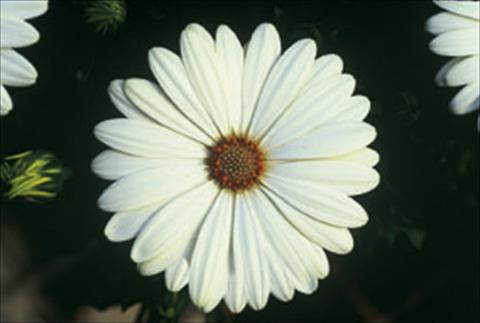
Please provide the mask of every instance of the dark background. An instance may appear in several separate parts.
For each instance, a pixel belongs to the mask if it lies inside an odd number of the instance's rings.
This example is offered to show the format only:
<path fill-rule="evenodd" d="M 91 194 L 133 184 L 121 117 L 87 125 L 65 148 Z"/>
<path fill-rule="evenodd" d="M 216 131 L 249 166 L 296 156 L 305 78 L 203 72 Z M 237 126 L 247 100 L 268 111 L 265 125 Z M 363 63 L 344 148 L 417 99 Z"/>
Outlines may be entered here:
<path fill-rule="evenodd" d="M 109 82 L 117 78 L 141 77 L 154 80 L 148 68 L 147 53 L 152 46 L 163 46 L 178 52 L 180 31 L 190 22 L 202 23 L 211 33 L 221 23 L 228 24 L 245 43 L 256 26 L 265 21 L 274 23 L 281 35 L 284 48 L 299 38 L 308 37 L 316 39 L 320 54 L 337 53 L 343 58 L 346 72 L 355 75 L 358 91 L 372 100 L 372 111 L 367 120 L 377 128 L 378 137 L 372 147 L 380 153 L 381 161 L 377 168 L 383 179 L 378 188 L 358 199 L 370 214 L 368 226 L 353 231 L 356 246 L 351 254 L 344 256 L 329 255 L 332 271 L 312 296 L 297 293 L 292 302 L 282 304 L 271 297 L 265 310 L 258 312 L 248 309 L 236 317 L 225 316 L 222 308 L 212 315 L 211 320 L 240 322 L 281 321 L 342 321 L 423 322 L 470 321 L 479 319 L 479 289 L 478 134 L 476 128 L 476 113 L 464 116 L 453 116 L 446 107 L 458 89 L 438 88 L 433 82 L 435 72 L 448 60 L 430 53 L 428 43 L 432 37 L 424 31 L 425 20 L 440 10 L 431 2 L 370 1 L 301 2 L 265 1 L 254 3 L 135 1 L 128 1 L 126 22 L 115 33 L 99 34 L 85 20 L 83 1 L 52 0 L 48 13 L 32 21 L 41 34 L 41 41 L 34 46 L 19 50 L 35 65 L 40 74 L 37 85 L 26 88 L 8 88 L 15 104 L 10 115 L 1 119 L 1 157 L 30 149 L 44 149 L 55 153 L 73 172 L 58 198 L 47 203 L 1 202 L 1 225 L 13 226 L 27 242 L 30 258 L 28 267 L 20 273 L 20 280 L 41 270 L 51 272 L 42 289 L 43 295 L 55 305 L 56 319 L 70 317 L 80 305 L 89 304 L 102 308 L 117 304 L 127 306 L 139 302 L 156 303 L 163 289 L 163 277 L 141 278 L 128 257 L 130 243 L 112 244 L 103 237 L 103 228 L 110 215 L 97 210 L 96 199 L 108 183 L 98 179 L 90 172 L 90 160 L 104 148 L 93 136 L 92 129 L 98 122 L 118 115 L 108 97 L 106 90 Z"/>

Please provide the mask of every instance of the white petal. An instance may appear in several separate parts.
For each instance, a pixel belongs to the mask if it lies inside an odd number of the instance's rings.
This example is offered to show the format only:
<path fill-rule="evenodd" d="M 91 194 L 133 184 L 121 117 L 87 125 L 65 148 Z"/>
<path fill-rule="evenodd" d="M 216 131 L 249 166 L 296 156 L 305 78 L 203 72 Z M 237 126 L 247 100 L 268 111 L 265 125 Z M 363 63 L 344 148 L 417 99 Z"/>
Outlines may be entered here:
<path fill-rule="evenodd" d="M 480 5 L 478 1 L 461 1 L 439 0 L 434 0 L 434 3 L 440 7 L 453 13 L 478 20 L 480 19 L 480 9 L 479 5 Z"/>
<path fill-rule="evenodd" d="M 189 267 L 188 263 L 184 257 L 175 263 L 166 270 L 165 279 L 166 285 L 169 290 L 173 292 L 177 292 L 181 290 L 188 282 L 189 272 Z"/>
<path fill-rule="evenodd" d="M 107 238 L 111 241 L 115 242 L 119 242 L 129 240 L 135 237 L 140 231 L 146 222 L 159 207 L 160 206 L 155 205 L 129 211 L 117 213 L 109 220 L 105 228 L 104 233 Z"/>
<path fill-rule="evenodd" d="M 268 158 L 272 160 L 277 159 L 308 159 L 329 157 L 348 153 L 366 146 L 372 142 L 376 136 L 375 128 L 363 122 L 348 122 L 343 123 L 333 123 L 323 125 L 307 134 L 295 139 L 291 140 L 281 146 L 270 148 L 269 146 Z"/>
<path fill-rule="evenodd" d="M 442 12 L 435 15 L 428 19 L 425 25 L 427 31 L 435 35 L 438 35 L 445 32 L 462 29 L 475 28 L 479 26 L 479 22 L 469 18 L 448 12 Z"/>
<path fill-rule="evenodd" d="M 38 41 L 40 36 L 37 30 L 32 26 L 28 23 L 19 18 L 12 16 L 7 16 L 2 14 L 0 21 L 0 48 L 22 47 L 30 45 Z"/>
<path fill-rule="evenodd" d="M 28 86 L 34 84 L 37 78 L 37 73 L 33 65 L 26 59 L 22 55 L 18 54 L 15 50 L 9 49 L 0 49 L 0 83 L 7 85 L 14 86 Z"/>
<path fill-rule="evenodd" d="M 465 114 L 478 109 L 480 105 L 480 82 L 476 82 L 466 86 L 457 93 L 450 103 L 449 106 L 453 113 L 458 114 Z"/>
<path fill-rule="evenodd" d="M 351 162 L 358 163 L 367 166 L 372 167 L 379 163 L 380 158 L 379 154 L 375 151 L 369 148 L 362 148 L 353 152 L 341 155 L 330 157 L 324 160 L 335 160 Z"/>
<path fill-rule="evenodd" d="M 323 160 L 305 160 L 307 161 L 284 162 L 270 162 L 268 172 L 276 176 L 304 181 L 313 184 L 323 185 L 343 192 L 348 195 L 355 195 L 364 193 L 370 191 L 378 185 L 380 178 L 378 173 L 372 168 L 355 163 L 343 161 Z"/>
<path fill-rule="evenodd" d="M 480 30 L 479 27 L 467 29 L 457 30 L 444 33 L 434 38 L 430 43 L 430 49 L 436 54 L 444 56 L 457 56 L 478 55 L 480 52 L 479 45 L 480 47 Z"/>
<path fill-rule="evenodd" d="M 332 122 L 357 121 L 363 121 L 369 113 L 371 105 L 369 99 L 361 95 L 357 95 L 350 98 L 345 102 L 339 106 L 335 114 L 329 121 Z"/>
<path fill-rule="evenodd" d="M 359 204 L 345 194 L 325 186 L 312 184 L 299 179 L 290 179 L 275 177 L 268 175 L 264 179 L 264 184 L 270 191 L 301 212 L 315 219 L 335 226 L 344 227 L 358 227 L 364 225 L 368 220 L 367 214 L 360 204 Z"/>
<path fill-rule="evenodd" d="M 436 82 L 438 86 L 447 86 L 445 76 L 447 72 L 448 72 L 456 65 L 464 59 L 466 58 L 462 57 L 456 57 L 451 59 L 447 62 L 447 63 L 443 65 L 437 73 L 435 77 L 435 82 Z"/>
<path fill-rule="evenodd" d="M 313 65 L 307 82 L 289 108 L 284 114 L 271 128 L 264 138 L 274 135 L 270 140 L 276 142 L 295 136 L 299 128 L 303 131 L 306 126 L 311 128 L 318 124 L 325 122 L 329 116 L 336 112 L 343 101 L 352 94 L 355 86 L 355 80 L 349 75 L 340 75 L 343 68 L 343 62 L 339 56 L 332 54 L 322 56 L 316 60 Z M 301 120 L 309 120 L 306 124 Z M 304 118 L 306 114 L 311 117 Z M 317 121 L 314 123 L 310 122 L 313 120 Z"/>
<path fill-rule="evenodd" d="M 141 262 L 139 269 L 143 275 L 152 275 L 161 272 L 183 257 L 189 256 L 186 252 L 190 244 L 195 243 L 196 238 L 201 224 L 212 205 L 218 192 L 218 190 L 214 183 L 208 182 L 179 196 L 166 204 L 153 215 L 140 233 L 135 241 L 131 251 L 131 258 L 136 262 Z"/>
<path fill-rule="evenodd" d="M 160 124 L 188 137 L 199 140 L 203 143 L 208 144 L 212 143 L 211 139 L 195 125 L 190 122 L 169 100 L 158 86 L 150 81 L 139 79 L 130 79 L 125 82 L 125 93 L 132 103 L 146 115 Z"/>
<path fill-rule="evenodd" d="M 267 242 L 267 238 L 266 236 L 261 240 L 264 240 L 264 252 L 268 269 L 270 282 L 270 286 L 272 294 L 278 299 L 282 301 L 286 302 L 292 299 L 294 295 L 295 289 L 295 285 L 294 281 L 296 280 L 295 276 L 292 274 L 287 265 L 285 265 L 283 259 L 277 252 L 274 247 Z M 262 229 L 262 235 L 265 235 L 263 227 Z"/>
<path fill-rule="evenodd" d="M 241 220 L 236 210 L 233 217 L 232 236 L 233 236 L 232 241 L 231 249 L 229 257 L 229 272 L 228 287 L 224 299 L 227 306 L 234 313 L 238 313 L 243 310 L 247 303 L 247 297 L 245 285 L 245 264 L 242 253 L 242 244 L 243 242 L 241 234 Z M 238 208 L 238 203 L 236 203 L 236 208 Z"/>
<path fill-rule="evenodd" d="M 48 0 L 28 0 L 14 1 L 2 0 L 0 3 L 0 12 L 5 15 L 14 16 L 23 19 L 28 19 L 33 18 L 39 16 L 43 14 L 47 11 L 48 7 Z"/>
<path fill-rule="evenodd" d="M 152 48 L 149 53 L 149 64 L 152 71 L 162 88 L 169 97 L 182 112 L 187 117 L 210 135 L 215 137 L 219 134 L 205 108 L 200 102 L 190 83 L 184 66 L 180 58 L 172 52 L 164 48 Z"/>
<path fill-rule="evenodd" d="M 213 119 L 215 123 L 224 135 L 228 135 L 231 131 L 230 119 L 228 115 L 229 110 L 225 108 L 228 104 L 226 84 L 222 80 L 222 75 L 226 72 L 223 67 L 223 64 L 219 64 L 213 41 L 210 35 L 199 24 L 189 24 L 182 33 L 180 42 L 182 57 L 188 77 L 193 87 L 204 107 L 208 109 L 209 114 Z"/>
<path fill-rule="evenodd" d="M 100 123 L 95 127 L 94 132 L 95 136 L 101 141 L 110 147 L 128 154 L 145 157 L 162 158 L 204 158 L 206 153 L 204 146 L 179 134 L 161 126 L 146 121 L 127 119 L 111 119 Z"/>
<path fill-rule="evenodd" d="M 296 209 L 285 202 L 277 196 L 267 191 L 266 193 L 276 206 L 295 229 L 308 239 L 318 245 L 332 252 L 339 254 L 345 254 L 350 252 L 353 248 L 353 239 L 350 233 L 347 229 L 330 225 L 314 219 L 300 212 Z"/>
<path fill-rule="evenodd" d="M 160 204 L 165 202 L 179 194 L 192 188 L 207 180 L 207 175 L 202 162 L 195 161 L 185 162 L 168 165 L 161 168 L 149 169 L 126 176 L 113 183 L 103 192 L 98 201 L 99 207 L 104 210 L 114 212 L 118 211 L 131 210 L 154 204 Z"/>
<path fill-rule="evenodd" d="M 161 159 L 138 157 L 129 155 L 113 150 L 106 150 L 96 156 L 92 162 L 92 169 L 95 174 L 101 178 L 108 180 L 116 180 L 120 178 L 143 170 L 167 167 L 167 168 L 180 163 L 188 163 L 192 164 L 192 161 L 188 159 Z"/>
<path fill-rule="evenodd" d="M 304 88 L 301 92 L 304 93 L 310 90 L 311 87 L 331 77 L 336 75 L 340 75 L 343 69 L 343 62 L 341 58 L 337 55 L 333 54 L 328 54 L 322 56 L 315 60 L 311 70 L 311 75 Z"/>
<path fill-rule="evenodd" d="M 309 293 L 316 289 L 318 285 L 317 278 L 324 278 L 328 272 L 328 264 L 325 257 L 321 257 L 314 249 L 315 245 L 310 242 L 290 225 L 279 211 L 263 193 L 256 191 L 251 193 L 252 199 L 252 205 L 257 215 L 264 230 L 270 246 L 272 246 L 276 253 L 282 260 L 289 272 L 289 279 L 295 288 L 304 293 Z"/>
<path fill-rule="evenodd" d="M 278 60 L 273 67 L 260 94 L 257 105 L 254 110 L 251 122 L 250 132 L 255 137 L 261 137 L 276 120 L 281 116 L 284 111 L 295 98 L 310 75 L 316 52 L 316 47 L 315 42 L 309 39 L 303 39 L 292 45 Z"/>
<path fill-rule="evenodd" d="M 242 120 L 241 131 L 245 132 L 250 121 L 252 114 L 257 103 L 259 95 L 264 86 L 266 80 L 274 63 L 280 55 L 281 49 L 280 39 L 277 31 L 272 24 L 264 23 L 256 28 L 250 40 L 246 53 L 242 86 Z"/>
<path fill-rule="evenodd" d="M 293 276 L 288 269 L 284 264 L 282 260 L 274 250 L 273 249 L 266 252 L 269 266 L 270 279 L 272 294 L 278 299 L 282 301 L 286 302 L 292 299 L 294 295 L 295 290 L 293 282 L 294 279 Z"/>
<path fill-rule="evenodd" d="M 464 58 L 457 58 L 453 59 L 448 63 L 437 73 L 436 80 L 439 85 L 454 86 L 460 86 L 471 83 L 478 82 L 480 78 L 480 56 L 477 55 Z"/>
<path fill-rule="evenodd" d="M 13 103 L 10 97 L 10 96 L 4 86 L 0 84 L 0 116 L 3 116 L 8 114 L 11 110 L 13 106 Z"/>
<path fill-rule="evenodd" d="M 325 123 L 338 114 L 342 104 L 346 102 L 353 92 L 355 85 L 355 81 L 353 77 L 349 75 L 335 75 L 309 85 L 309 90 L 305 92 L 294 101 L 291 106 L 285 113 L 272 127 L 262 140 L 267 147 L 274 147 L 300 136 Z"/>
<path fill-rule="evenodd" d="M 219 64 L 223 63 L 225 72 L 220 75 L 225 83 L 226 84 L 225 89 L 227 92 L 228 105 L 223 108 L 228 109 L 229 124 L 238 134 L 240 126 L 242 114 L 241 113 L 242 105 L 241 96 L 243 72 L 244 52 L 241 44 L 234 32 L 224 24 L 218 27 L 216 35 L 216 48 L 218 55 Z"/>
<path fill-rule="evenodd" d="M 232 249 L 230 253 L 228 286 L 227 291 L 224 298 L 225 303 L 232 313 L 240 313 L 245 307 L 247 303 L 247 300 L 245 288 L 244 265 L 242 257 L 236 252 Z M 235 240 L 235 236 L 238 236 L 237 229 L 237 225 L 234 224 L 232 231 Z M 238 217 L 234 217 L 235 221 Z"/>
<path fill-rule="evenodd" d="M 230 247 L 231 233 L 231 227 L 233 208 L 233 195 L 228 192 L 221 191 L 219 196 L 206 218 L 203 224 L 196 243 L 191 262 L 191 268 L 189 280 L 189 289 L 190 297 L 197 307 L 206 312 L 210 312 L 220 301 L 226 292 L 228 284 L 228 259 Z"/>
<path fill-rule="evenodd" d="M 146 121 L 152 120 L 139 110 L 127 97 L 125 93 L 124 88 L 125 80 L 118 79 L 110 82 L 108 89 L 108 93 L 112 102 L 119 112 L 128 118 Z"/>
<path fill-rule="evenodd" d="M 254 309 L 259 310 L 265 307 L 270 290 L 270 281 L 268 263 L 264 252 L 266 249 L 266 242 L 254 208 L 253 207 L 249 198 L 249 194 L 239 196 L 236 200 L 235 211 L 235 236 L 233 248 L 235 253 L 238 253 L 242 259 L 245 267 L 244 271 L 245 277 L 245 286 L 248 302 Z"/>

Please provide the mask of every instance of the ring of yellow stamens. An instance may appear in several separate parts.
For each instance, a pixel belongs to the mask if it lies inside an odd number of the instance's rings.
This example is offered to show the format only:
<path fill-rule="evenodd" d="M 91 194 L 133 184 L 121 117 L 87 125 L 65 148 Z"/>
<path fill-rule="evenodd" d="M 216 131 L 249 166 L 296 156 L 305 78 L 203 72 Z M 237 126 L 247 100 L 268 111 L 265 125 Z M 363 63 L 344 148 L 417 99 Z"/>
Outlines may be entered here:
<path fill-rule="evenodd" d="M 259 183 L 261 177 L 265 170 L 265 159 L 264 154 L 257 143 L 251 140 L 233 135 L 231 135 L 220 140 L 213 146 L 209 148 L 209 154 L 206 160 L 210 176 L 219 186 L 237 192 L 247 190 Z"/>

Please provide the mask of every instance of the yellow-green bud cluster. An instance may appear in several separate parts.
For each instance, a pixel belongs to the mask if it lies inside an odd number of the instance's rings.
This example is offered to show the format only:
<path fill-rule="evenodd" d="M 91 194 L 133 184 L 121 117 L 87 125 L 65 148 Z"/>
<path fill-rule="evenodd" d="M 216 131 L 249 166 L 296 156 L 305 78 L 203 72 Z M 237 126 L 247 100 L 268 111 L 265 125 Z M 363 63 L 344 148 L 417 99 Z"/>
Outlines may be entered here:
<path fill-rule="evenodd" d="M 62 165 L 62 164 L 53 154 L 43 151 L 27 151 L 22 153 L 6 157 L 0 166 L 0 175 L 1 185 L 0 190 L 3 198 L 8 199 L 13 199 L 18 197 L 31 200 L 48 199 L 54 198 L 62 188 L 63 183 L 67 176 L 68 172 Z"/>

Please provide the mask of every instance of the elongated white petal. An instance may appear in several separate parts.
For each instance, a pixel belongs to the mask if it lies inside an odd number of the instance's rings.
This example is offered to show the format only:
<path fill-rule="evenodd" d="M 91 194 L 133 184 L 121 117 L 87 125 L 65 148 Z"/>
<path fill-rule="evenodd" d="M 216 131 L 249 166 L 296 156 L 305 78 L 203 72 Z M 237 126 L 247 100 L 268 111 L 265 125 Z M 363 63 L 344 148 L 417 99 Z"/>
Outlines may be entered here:
<path fill-rule="evenodd" d="M 112 180 L 116 180 L 128 175 L 141 171 L 149 169 L 163 168 L 165 167 L 169 168 L 175 165 L 183 163 L 187 165 L 196 164 L 196 162 L 189 159 L 169 159 L 147 158 L 140 157 L 129 155 L 113 150 L 105 150 L 96 157 L 92 162 L 92 169 L 95 174 L 103 179 Z"/>
<path fill-rule="evenodd" d="M 299 180 L 315 184 L 326 186 L 343 192 L 349 195 L 355 195 L 364 193 L 370 191 L 378 185 L 380 178 L 378 173 L 372 168 L 354 163 L 342 161 L 324 160 L 304 160 L 306 161 L 284 162 L 274 162 L 270 163 L 268 172 L 276 176 Z"/>
<path fill-rule="evenodd" d="M 343 62 L 339 56 L 332 54 L 320 56 L 314 63 L 307 81 L 297 97 L 283 116 L 279 118 L 263 138 L 266 142 L 275 142 L 278 144 L 289 138 L 293 138 L 300 133 L 305 131 L 306 127 L 310 129 L 328 120 L 328 118 L 335 114 L 342 102 L 346 100 L 352 94 L 355 84 L 355 80 L 349 75 L 340 75 L 343 68 Z"/>
<path fill-rule="evenodd" d="M 201 162 L 192 161 L 175 164 L 167 165 L 161 168 L 149 169 L 126 176 L 115 182 L 108 187 L 99 198 L 98 204 L 101 209 L 112 212 L 130 210 L 154 204 L 160 204 L 165 202 L 179 194 L 199 185 L 201 183 L 207 180 L 207 175 Z"/>
<path fill-rule="evenodd" d="M 353 249 L 353 239 L 348 229 L 330 225 L 312 218 L 302 213 L 271 192 L 265 190 L 265 192 L 282 214 L 296 230 L 309 240 L 330 251 L 339 254 L 345 254 L 349 252 Z"/>
<path fill-rule="evenodd" d="M 8 114 L 11 110 L 13 106 L 13 103 L 10 97 L 10 96 L 4 86 L 0 84 L 0 116 L 3 116 Z"/>
<path fill-rule="evenodd" d="M 293 281 L 294 281 L 294 277 L 283 263 L 281 259 L 273 248 L 269 248 L 269 250 L 267 253 L 267 260 L 269 267 L 270 281 L 272 294 L 278 299 L 282 301 L 286 302 L 292 299 L 294 295 L 295 289 Z"/>
<path fill-rule="evenodd" d="M 128 118 L 146 121 L 150 121 L 152 120 L 139 110 L 127 97 L 124 90 L 125 80 L 118 79 L 110 82 L 108 89 L 108 93 L 112 102 L 119 112 Z"/>
<path fill-rule="evenodd" d="M 452 68 L 454 66 L 460 62 L 465 58 L 462 57 L 457 57 L 450 59 L 447 63 L 442 66 L 435 76 L 435 81 L 438 86 L 447 86 L 445 77 L 446 73 L 450 71 Z"/>
<path fill-rule="evenodd" d="M 453 113 L 458 114 L 465 114 L 478 109 L 480 105 L 480 84 L 477 80 L 477 82 L 467 85 L 457 93 L 450 103 L 449 106 Z"/>
<path fill-rule="evenodd" d="M 125 82 L 125 92 L 128 98 L 145 114 L 160 124 L 185 136 L 200 141 L 205 144 L 211 144 L 212 142 L 210 138 L 195 125 L 193 124 L 178 110 L 172 104 L 164 94 L 158 85 L 146 80 L 138 79 L 130 79 Z"/>
<path fill-rule="evenodd" d="M 226 292 L 228 284 L 228 259 L 230 247 L 231 233 L 231 227 L 233 208 L 233 195 L 222 191 L 216 201 L 206 218 L 198 237 L 192 257 L 189 281 L 189 289 L 190 297 L 195 304 L 197 306 L 205 312 L 211 311 L 220 301 Z"/>
<path fill-rule="evenodd" d="M 199 24 L 191 24 L 186 27 L 181 36 L 181 49 L 182 57 L 188 77 L 199 99 L 224 135 L 228 135 L 231 131 L 232 127 L 228 113 L 229 109 L 226 108 L 228 104 L 227 92 L 223 80 L 222 75 L 226 72 L 223 65 L 218 62 L 219 59 L 214 46 L 213 40 L 209 34 Z"/>
<path fill-rule="evenodd" d="M 320 57 L 316 59 L 312 67 L 309 78 L 307 82 L 301 92 L 303 94 L 311 90 L 311 87 L 315 86 L 319 83 L 331 77 L 336 75 L 340 75 L 343 69 L 343 62 L 341 58 L 337 55 L 333 54 L 328 54 Z"/>
<path fill-rule="evenodd" d="M 226 96 L 228 103 L 223 109 L 228 109 L 229 124 L 236 133 L 239 133 L 242 114 L 242 97 L 241 99 L 242 89 L 243 68 L 244 60 L 244 52 L 241 44 L 234 32 L 225 25 L 222 25 L 217 28 L 216 37 L 216 49 L 218 56 L 218 63 L 223 65 L 224 73 L 221 74 L 222 82 L 225 84 L 224 89 L 226 92 Z"/>
<path fill-rule="evenodd" d="M 162 158 L 205 158 L 205 148 L 200 144 L 168 129 L 153 123 L 139 120 L 123 119 L 111 119 L 100 123 L 95 127 L 94 132 L 95 136 L 101 141 L 110 147 L 128 154 L 145 157 Z"/>
<path fill-rule="evenodd" d="M 254 137 L 261 137 L 268 129 L 273 122 L 281 116 L 284 111 L 295 98 L 300 90 L 307 80 L 310 74 L 316 53 L 316 43 L 309 39 L 305 39 L 296 42 L 280 57 L 273 67 L 260 94 L 257 105 L 254 110 L 251 123 L 250 132 Z"/>
<path fill-rule="evenodd" d="M 142 274 L 147 275 L 152 275 L 164 270 L 184 256 L 189 256 L 184 254 L 185 250 L 192 241 L 195 242 L 196 237 L 201 224 L 212 205 L 218 191 L 213 183 L 209 182 L 190 190 L 167 203 L 156 212 L 150 219 L 135 241 L 131 251 L 131 258 L 136 262 L 141 262 L 140 269 Z"/>
<path fill-rule="evenodd" d="M 166 285 L 169 290 L 173 292 L 177 292 L 181 290 L 188 282 L 189 272 L 189 266 L 187 261 L 184 257 L 175 263 L 166 270 L 165 279 Z"/>
<path fill-rule="evenodd" d="M 478 20 L 480 19 L 480 5 L 478 1 L 452 1 L 438 0 L 434 0 L 434 3 L 441 8 L 462 16 L 469 17 Z"/>
<path fill-rule="evenodd" d="M 18 17 L 6 15 L 2 14 L 0 21 L 0 48 L 24 47 L 32 44 L 38 41 L 40 36 L 37 30 L 32 26 Z"/>
<path fill-rule="evenodd" d="M 105 228 L 104 233 L 107 238 L 111 241 L 118 242 L 129 240 L 135 237 L 140 231 L 146 222 L 159 207 L 160 206 L 155 205 L 129 211 L 121 212 L 117 213 L 110 219 Z"/>
<path fill-rule="evenodd" d="M 207 110 L 200 102 L 196 94 L 191 85 L 183 64 L 180 58 L 172 52 L 164 48 L 152 48 L 149 53 L 149 61 L 150 67 L 158 82 L 169 97 L 191 122 L 197 124 L 199 128 L 203 129 L 211 136 L 216 136 L 219 134 Z"/>
<path fill-rule="evenodd" d="M 379 154 L 375 151 L 369 148 L 362 148 L 355 151 L 345 154 L 329 157 L 324 160 L 335 160 L 351 162 L 358 163 L 363 165 L 372 167 L 379 163 L 380 158 Z"/>
<path fill-rule="evenodd" d="M 442 78 L 441 82 L 447 86 L 459 86 L 471 83 L 478 82 L 480 78 L 480 56 L 478 55 L 468 57 L 464 58 L 456 59 L 454 64 L 448 64 L 448 69 L 441 69 L 441 74 L 437 76 Z M 479 26 L 480 29 L 480 23 Z"/>
<path fill-rule="evenodd" d="M 242 85 L 242 114 L 241 131 L 245 132 L 250 121 L 255 107 L 257 104 L 259 95 L 263 88 L 266 80 L 274 63 L 280 55 L 281 47 L 280 39 L 277 31 L 272 24 L 264 23 L 256 28 L 249 42 L 248 48 L 246 52 L 244 71 Z"/>
<path fill-rule="evenodd" d="M 228 284 L 227 291 L 225 295 L 225 303 L 228 307 L 232 313 L 240 313 L 244 309 L 247 304 L 247 294 L 245 291 L 244 279 L 243 272 L 243 268 L 239 267 L 238 262 L 230 263 L 229 268 L 230 272 L 228 276 Z M 242 273 L 240 276 L 237 272 L 242 269 Z M 232 269 L 232 265 L 236 267 L 235 269 Z"/>
<path fill-rule="evenodd" d="M 252 199 L 252 205 L 256 211 L 258 217 L 268 239 L 270 239 L 270 246 L 274 246 L 277 255 L 279 255 L 290 272 L 289 279 L 295 288 L 305 293 L 309 293 L 316 289 L 318 283 L 316 278 L 324 278 L 328 273 L 328 260 L 313 248 L 316 247 L 290 225 L 279 211 L 263 193 L 256 191 L 251 193 Z"/>
<path fill-rule="evenodd" d="M 248 302 L 254 309 L 259 310 L 266 306 L 270 289 L 269 270 L 266 255 L 264 252 L 266 250 L 264 234 L 258 221 L 256 212 L 252 205 L 248 195 L 243 195 L 236 198 L 235 217 L 238 239 L 234 239 L 234 252 L 238 252 L 243 261 L 245 267 L 244 271 L 245 275 L 245 286 Z"/>
<path fill-rule="evenodd" d="M 0 49 L 0 82 L 3 84 L 13 86 L 26 86 L 31 85 L 35 83 L 37 77 L 37 73 L 33 65 L 26 59 L 22 55 L 18 54 L 15 50 L 9 49 Z"/>
<path fill-rule="evenodd" d="M 232 236 L 232 241 L 229 259 L 229 275 L 227 291 L 224 298 L 226 304 L 233 313 L 238 313 L 242 311 L 247 303 L 247 298 L 245 282 L 245 263 L 242 252 L 243 235 L 241 233 L 242 224 L 241 219 L 237 210 L 239 209 L 238 201 L 236 201 L 233 217 Z"/>
<path fill-rule="evenodd" d="M 48 7 L 48 0 L 23 0 L 19 1 L 9 0 L 2 0 L 0 3 L 0 14 L 7 16 L 14 16 L 23 19 L 28 19 L 33 18 L 39 16 L 43 14 L 47 11 Z"/>
<path fill-rule="evenodd" d="M 264 180 L 265 185 L 270 191 L 301 212 L 317 220 L 332 225 L 342 227 L 358 227 L 363 225 L 368 221 L 368 217 L 364 209 L 356 202 L 343 193 L 322 185 L 316 185 L 300 180 L 282 178 L 270 176 L 266 176 Z"/>
<path fill-rule="evenodd" d="M 366 146 L 372 142 L 376 136 L 375 128 L 363 122 L 331 123 L 323 125 L 316 129 L 298 138 L 291 140 L 284 144 L 273 148 L 268 147 L 269 150 L 268 155 L 270 159 L 308 159 L 329 157 L 348 153 Z"/>
<path fill-rule="evenodd" d="M 355 85 L 355 80 L 349 75 L 334 75 L 309 86 L 309 90 L 302 94 L 299 98 L 294 101 L 289 109 L 272 127 L 262 140 L 266 146 L 272 148 L 307 133 L 316 127 L 328 121 L 340 112 L 340 107 L 348 100 L 354 89 Z"/>
<path fill-rule="evenodd" d="M 435 15 L 428 19 L 425 25 L 426 30 L 434 35 L 438 35 L 446 32 L 463 29 L 474 28 L 478 28 L 479 22 L 469 18 L 448 12 L 442 12 Z"/>
<path fill-rule="evenodd" d="M 457 56 L 478 55 L 480 52 L 479 45 L 480 47 L 480 30 L 477 26 L 477 28 L 464 29 L 452 31 L 441 34 L 433 39 L 430 43 L 430 48 L 435 54 L 446 56 Z"/>
<path fill-rule="evenodd" d="M 362 121 L 366 118 L 370 110 L 371 105 L 369 99 L 364 96 L 358 95 L 351 97 L 341 105 L 340 105 L 334 115 L 329 121 L 332 122 L 341 122 Z"/>

